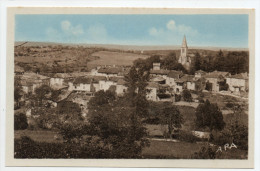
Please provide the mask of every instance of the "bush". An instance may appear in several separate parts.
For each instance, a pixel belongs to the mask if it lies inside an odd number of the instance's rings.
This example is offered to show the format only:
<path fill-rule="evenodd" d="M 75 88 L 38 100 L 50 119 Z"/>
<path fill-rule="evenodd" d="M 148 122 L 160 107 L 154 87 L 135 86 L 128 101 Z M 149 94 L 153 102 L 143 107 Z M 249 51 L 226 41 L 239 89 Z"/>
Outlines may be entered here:
<path fill-rule="evenodd" d="M 143 123 L 148 124 L 156 124 L 156 125 L 160 124 L 160 119 L 157 117 L 150 117 L 148 118 L 144 120 L 143 119 Z"/>
<path fill-rule="evenodd" d="M 236 123 L 226 128 L 218 134 L 216 134 L 215 133 L 213 142 L 221 146 L 227 143 L 232 144 L 230 143 L 234 143 L 239 149 L 247 150 L 248 148 L 248 127 L 237 123 Z"/>
<path fill-rule="evenodd" d="M 195 152 L 193 156 L 190 158 L 199 159 L 215 159 L 216 157 L 216 151 L 209 146 L 203 146 L 200 150 L 199 152 Z"/>
<path fill-rule="evenodd" d="M 178 139 L 178 140 L 187 142 L 194 143 L 201 140 L 199 139 L 201 138 L 199 138 L 195 136 L 190 132 L 180 130 L 177 134 L 174 135 L 174 138 Z"/>
<path fill-rule="evenodd" d="M 175 102 L 179 102 L 181 99 L 181 95 L 175 94 Z"/>
<path fill-rule="evenodd" d="M 87 140 L 84 142 L 86 143 L 81 145 L 77 143 L 55 143 L 37 142 L 32 140 L 31 138 L 25 136 L 20 139 L 15 139 L 14 144 L 14 153 L 15 151 L 14 157 L 17 158 L 34 158 L 38 159 L 43 158 L 109 158 L 110 156 L 109 150 L 100 144 L 98 140 Z"/>
<path fill-rule="evenodd" d="M 18 113 L 20 114 L 15 114 L 14 117 L 14 129 L 17 130 L 22 130 L 27 129 L 28 125 L 28 123 L 26 115 L 22 113 Z"/>
<path fill-rule="evenodd" d="M 188 102 L 192 102 L 192 98 L 191 94 L 189 90 L 183 90 L 182 94 L 183 98 L 184 101 Z"/>
<path fill-rule="evenodd" d="M 228 102 L 227 104 L 226 102 L 226 107 L 229 108 L 233 108 L 234 106 L 234 104 L 230 102 Z"/>

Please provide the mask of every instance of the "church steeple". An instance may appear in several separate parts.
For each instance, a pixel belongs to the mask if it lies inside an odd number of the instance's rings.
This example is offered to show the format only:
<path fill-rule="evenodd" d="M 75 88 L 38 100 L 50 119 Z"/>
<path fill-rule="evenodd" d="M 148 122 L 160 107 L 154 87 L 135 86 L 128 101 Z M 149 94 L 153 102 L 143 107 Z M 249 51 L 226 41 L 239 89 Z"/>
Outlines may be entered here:
<path fill-rule="evenodd" d="M 188 71 L 190 68 L 191 60 L 189 56 L 188 55 L 188 48 L 186 38 L 186 36 L 184 35 L 182 43 L 180 56 L 178 62 L 181 63 Z"/>
<path fill-rule="evenodd" d="M 182 48 L 188 48 L 186 38 L 185 34 L 182 42 Z"/>

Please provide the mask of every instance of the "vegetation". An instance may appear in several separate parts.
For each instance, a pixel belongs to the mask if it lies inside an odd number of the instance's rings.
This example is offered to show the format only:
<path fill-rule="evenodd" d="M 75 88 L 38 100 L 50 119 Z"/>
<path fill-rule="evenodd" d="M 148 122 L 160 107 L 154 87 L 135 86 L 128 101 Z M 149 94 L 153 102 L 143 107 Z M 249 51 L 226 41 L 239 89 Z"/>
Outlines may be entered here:
<path fill-rule="evenodd" d="M 197 108 L 195 113 L 196 115 L 196 124 L 197 128 L 209 128 L 210 131 L 215 130 L 221 130 L 224 128 L 225 124 L 224 120 L 223 122 L 223 117 L 222 112 L 221 112 L 216 104 L 212 104 L 207 100 L 202 104 L 200 104 Z"/>
<path fill-rule="evenodd" d="M 14 130 L 20 130 L 27 129 L 28 125 L 28 123 L 26 115 L 22 113 L 17 113 L 19 114 L 15 114 L 14 117 Z"/>
<path fill-rule="evenodd" d="M 203 57 L 197 52 L 195 55 L 192 69 L 193 71 L 202 70 L 207 72 L 211 72 L 215 70 L 220 71 L 230 72 L 232 74 L 236 74 L 240 73 L 249 72 L 249 56 L 248 52 L 240 51 L 235 51 L 227 52 L 225 55 L 224 52 L 220 50 L 216 55 L 214 55 L 208 54 L 207 56 Z"/>
<path fill-rule="evenodd" d="M 167 125 L 168 129 L 168 136 L 172 139 L 174 129 L 178 129 L 182 127 L 183 119 L 182 114 L 181 116 L 180 112 L 177 107 L 172 105 L 173 104 L 168 103 L 164 103 L 163 106 L 162 112 L 160 116 L 160 123 L 163 125 Z"/>
<path fill-rule="evenodd" d="M 190 91 L 186 89 L 184 89 L 182 93 L 183 99 L 184 101 L 188 102 L 192 102 L 192 97 Z"/>

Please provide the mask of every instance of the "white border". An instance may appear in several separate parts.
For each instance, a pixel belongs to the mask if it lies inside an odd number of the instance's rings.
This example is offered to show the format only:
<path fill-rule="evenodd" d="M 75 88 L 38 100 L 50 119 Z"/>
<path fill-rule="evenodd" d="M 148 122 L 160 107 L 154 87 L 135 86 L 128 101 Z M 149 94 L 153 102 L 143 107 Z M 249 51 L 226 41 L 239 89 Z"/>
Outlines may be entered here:
<path fill-rule="evenodd" d="M 131 1 L 124 1 L 124 2 L 117 0 L 112 1 L 110 0 L 98 0 L 94 1 L 84 0 L 85 1 L 77 0 L 72 1 L 70 0 L 58 0 L 54 1 L 50 0 L 38 1 L 12 1 L 2 0 L 0 3 L 1 11 L 0 9 L 1 14 L 0 23 L 1 21 L 0 36 L 0 51 L 1 55 L 0 62 L 0 105 L 1 118 L 0 123 L 1 127 L 0 140 L 1 147 L 0 148 L 1 155 L 0 156 L 0 162 L 1 166 L 0 170 L 17 170 L 18 168 L 8 168 L 4 167 L 5 160 L 4 162 L 5 153 L 4 155 L 5 139 L 5 92 L 6 64 L 6 59 L 5 61 L 6 51 L 6 7 L 15 6 L 24 6 L 51 7 L 67 7 L 71 6 L 78 7 L 76 6 L 84 7 L 82 6 L 89 7 L 146 7 L 155 8 L 159 7 L 176 8 L 230 8 L 256 8 L 255 13 L 256 15 L 255 22 L 256 27 L 255 31 L 255 47 L 256 45 L 255 52 L 255 85 L 255 102 L 256 106 L 255 117 L 255 157 L 255 171 L 260 169 L 258 160 L 260 162 L 259 153 L 259 147 L 256 145 L 260 144 L 259 139 L 259 132 L 260 128 L 258 123 L 260 122 L 260 118 L 258 112 L 260 112 L 260 105 L 258 105 L 260 96 L 260 92 L 258 88 L 260 86 L 258 82 L 260 72 L 258 68 L 259 64 L 259 46 L 260 48 L 259 39 L 259 30 L 260 32 L 259 23 L 260 19 L 259 14 L 260 1 L 256 0 L 238 1 L 231 0 L 227 1 L 221 0 L 197 0 L 193 1 L 189 0 L 175 1 L 171 1 L 157 0 L 159 1 L 151 0 L 142 0 L 141 2 L 137 0 Z M 46 167 L 44 168 L 19 168 L 29 170 L 33 169 L 46 170 L 44 169 L 53 170 L 62 170 L 66 168 L 57 168 Z M 102 168 L 93 168 L 90 170 L 102 170 Z M 116 168 L 105 168 L 111 170 Z M 70 170 L 75 169 L 75 168 L 67 168 Z M 187 169 L 177 169 L 180 170 L 189 170 Z M 85 168 L 76 168 L 78 169 L 87 169 Z M 129 168 L 124 170 L 130 170 Z"/>

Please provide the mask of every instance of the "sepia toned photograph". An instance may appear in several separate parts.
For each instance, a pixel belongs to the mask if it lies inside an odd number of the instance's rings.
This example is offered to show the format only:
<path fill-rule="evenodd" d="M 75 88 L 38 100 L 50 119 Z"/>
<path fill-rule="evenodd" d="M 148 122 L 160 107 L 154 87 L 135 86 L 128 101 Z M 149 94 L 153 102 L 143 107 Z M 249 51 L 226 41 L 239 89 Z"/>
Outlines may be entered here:
<path fill-rule="evenodd" d="M 254 93 L 254 45 L 253 40 L 254 28 L 253 11 L 247 10 L 196 10 L 188 9 L 148 10 L 141 12 L 135 9 L 75 9 L 71 12 L 51 9 L 43 9 L 38 13 L 34 10 L 11 8 L 9 12 L 10 24 L 8 54 L 11 75 L 8 86 L 10 90 L 8 119 L 7 120 L 9 133 L 7 140 L 11 144 L 6 154 L 14 161 L 32 161 L 29 159 L 45 160 L 68 159 L 77 159 L 81 161 L 92 159 L 101 159 L 109 163 L 109 159 L 138 159 L 139 162 L 146 161 L 162 162 L 161 167 L 174 167 L 192 161 L 209 162 L 217 167 L 232 167 L 226 163 L 233 161 L 241 164 L 234 167 L 252 167 L 253 147 L 253 110 L 249 110 L 254 104 L 252 93 Z M 172 164 L 162 164 L 167 161 L 172 161 Z M 49 166 L 47 162 L 39 165 Z M 222 161 L 227 165 L 219 165 Z"/>

